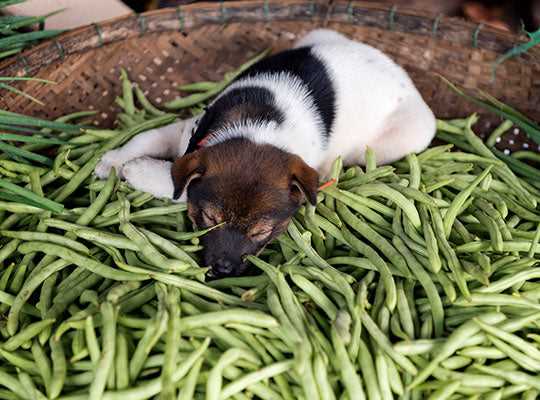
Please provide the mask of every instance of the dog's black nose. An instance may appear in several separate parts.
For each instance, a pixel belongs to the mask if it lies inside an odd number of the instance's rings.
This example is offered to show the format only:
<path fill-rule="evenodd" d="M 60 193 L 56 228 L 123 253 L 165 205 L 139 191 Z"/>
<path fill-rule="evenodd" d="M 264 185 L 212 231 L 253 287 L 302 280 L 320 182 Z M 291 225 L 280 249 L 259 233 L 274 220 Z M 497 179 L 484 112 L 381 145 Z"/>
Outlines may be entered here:
<path fill-rule="evenodd" d="M 215 275 L 221 276 L 225 276 L 230 275 L 233 271 L 234 267 L 234 263 L 227 259 L 219 259 L 213 264 L 212 269 Z"/>

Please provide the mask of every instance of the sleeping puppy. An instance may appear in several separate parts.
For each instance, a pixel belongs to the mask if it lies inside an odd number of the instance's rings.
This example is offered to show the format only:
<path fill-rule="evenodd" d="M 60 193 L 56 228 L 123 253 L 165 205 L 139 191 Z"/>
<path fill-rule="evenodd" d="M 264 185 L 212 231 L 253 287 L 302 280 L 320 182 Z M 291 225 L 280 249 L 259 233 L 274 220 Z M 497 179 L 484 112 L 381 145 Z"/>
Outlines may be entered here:
<path fill-rule="evenodd" d="M 319 177 L 327 174 L 334 159 L 340 155 L 346 164 L 363 164 L 367 145 L 375 151 L 378 163 L 388 163 L 399 159 L 411 152 L 419 152 L 428 146 L 435 133 L 435 118 L 405 71 L 380 51 L 328 30 L 316 30 L 301 39 L 294 48 L 264 59 L 247 70 L 207 107 L 203 115 L 138 135 L 121 148 L 106 153 L 96 168 L 96 175 L 104 179 L 113 167 L 133 187 L 160 197 L 188 202 L 188 216 L 199 229 L 225 222 L 203 238 L 204 261 L 215 276 L 239 275 L 245 272 L 247 265 L 243 260 L 243 255 L 256 253 L 284 230 L 305 199 L 315 206 Z"/>

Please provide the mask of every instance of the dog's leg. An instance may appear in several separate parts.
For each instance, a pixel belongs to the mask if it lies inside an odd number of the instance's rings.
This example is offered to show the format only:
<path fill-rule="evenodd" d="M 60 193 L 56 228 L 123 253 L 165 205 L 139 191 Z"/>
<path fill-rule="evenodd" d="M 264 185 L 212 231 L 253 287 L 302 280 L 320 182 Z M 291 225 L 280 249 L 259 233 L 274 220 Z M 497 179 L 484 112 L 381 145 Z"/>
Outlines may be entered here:
<path fill-rule="evenodd" d="M 123 165 L 132 160 L 142 157 L 169 158 L 173 158 L 181 154 L 187 148 L 193 127 L 195 123 L 195 118 L 179 121 L 172 124 L 137 135 L 122 147 L 105 153 L 94 171 L 99 178 L 106 178 L 112 167 L 116 169 L 119 176 L 123 177 Z"/>
<path fill-rule="evenodd" d="M 174 187 L 171 174 L 171 169 L 172 163 L 168 161 L 154 159 L 149 157 L 142 157 L 130 161 L 125 164 L 122 169 L 126 182 L 135 189 L 144 192 L 149 193 L 158 198 L 165 198 L 172 199 L 174 190 Z M 185 201 L 185 198 L 182 198 L 177 201 Z"/>
<path fill-rule="evenodd" d="M 387 164 L 395 161 L 405 156 L 410 153 L 418 153 L 424 150 L 429 145 L 435 134 L 436 130 L 436 121 L 430 109 L 420 100 L 415 99 L 401 106 L 390 116 L 386 122 L 381 134 L 368 145 L 375 153 L 378 164 Z M 364 163 L 364 157 L 362 154 L 360 163 Z"/>

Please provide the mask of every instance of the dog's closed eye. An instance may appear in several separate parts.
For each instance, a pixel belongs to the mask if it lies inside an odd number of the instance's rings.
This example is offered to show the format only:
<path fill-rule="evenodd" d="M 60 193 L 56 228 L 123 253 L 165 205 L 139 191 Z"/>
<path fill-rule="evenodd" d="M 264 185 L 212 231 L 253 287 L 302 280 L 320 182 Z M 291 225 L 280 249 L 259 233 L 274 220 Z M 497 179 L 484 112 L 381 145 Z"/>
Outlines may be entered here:
<path fill-rule="evenodd" d="M 212 205 L 205 205 L 201 211 L 202 220 L 206 226 L 212 226 L 220 224 L 223 222 L 223 215 L 220 209 Z"/>
<path fill-rule="evenodd" d="M 274 228 L 272 221 L 268 220 L 263 220 L 258 222 L 251 227 L 248 232 L 248 236 L 252 241 L 257 242 L 262 242 L 266 240 L 270 237 L 273 232 Z"/>

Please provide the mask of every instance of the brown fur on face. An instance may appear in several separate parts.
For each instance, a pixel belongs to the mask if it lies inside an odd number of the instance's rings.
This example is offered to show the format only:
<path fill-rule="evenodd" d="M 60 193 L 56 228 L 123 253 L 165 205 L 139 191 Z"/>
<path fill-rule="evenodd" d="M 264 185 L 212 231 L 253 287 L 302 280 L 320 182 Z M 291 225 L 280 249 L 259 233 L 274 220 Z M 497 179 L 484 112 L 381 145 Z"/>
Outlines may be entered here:
<path fill-rule="evenodd" d="M 247 254 L 254 254 L 285 229 L 293 214 L 297 211 L 305 197 L 315 205 L 318 183 L 318 174 L 299 157 L 281 150 L 274 146 L 263 144 L 256 144 L 246 139 L 236 138 L 199 150 L 175 161 L 172 171 L 176 197 L 180 195 L 187 186 L 188 202 L 188 214 L 197 227 L 203 228 L 224 222 L 224 226 L 212 231 L 202 239 L 205 250 L 204 258 L 207 265 L 212 266 L 216 275 L 241 274 L 247 268 L 241 258 Z"/>

